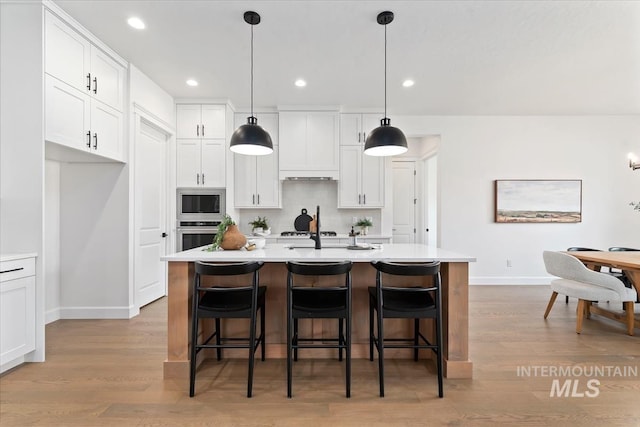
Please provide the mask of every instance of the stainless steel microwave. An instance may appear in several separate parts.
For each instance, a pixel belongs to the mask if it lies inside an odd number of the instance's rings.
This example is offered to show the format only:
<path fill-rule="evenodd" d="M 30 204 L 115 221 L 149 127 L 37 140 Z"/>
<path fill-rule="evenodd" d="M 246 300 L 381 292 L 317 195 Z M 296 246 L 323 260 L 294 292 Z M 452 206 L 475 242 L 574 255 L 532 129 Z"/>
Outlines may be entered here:
<path fill-rule="evenodd" d="M 178 223 L 185 221 L 201 221 L 205 222 L 216 221 L 221 221 L 225 213 L 225 204 L 226 194 L 225 189 L 182 188 L 177 188 L 177 219 Z"/>

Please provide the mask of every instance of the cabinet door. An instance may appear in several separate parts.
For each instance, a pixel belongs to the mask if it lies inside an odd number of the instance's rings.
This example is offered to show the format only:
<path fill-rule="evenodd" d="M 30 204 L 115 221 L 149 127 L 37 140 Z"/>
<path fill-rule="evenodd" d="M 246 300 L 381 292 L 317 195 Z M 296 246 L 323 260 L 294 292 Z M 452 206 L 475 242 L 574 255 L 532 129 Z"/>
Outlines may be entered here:
<path fill-rule="evenodd" d="M 272 154 L 261 156 L 256 156 L 257 172 L 256 190 L 257 196 L 256 202 L 258 207 L 265 208 L 275 208 L 280 207 L 280 187 L 278 161 L 278 146 L 274 144 L 274 150 Z"/>
<path fill-rule="evenodd" d="M 91 44 L 82 36 L 56 17 L 47 11 L 45 15 L 45 72 L 55 77 L 84 93 L 88 93 L 88 77 L 90 66 Z"/>
<path fill-rule="evenodd" d="M 89 139 L 87 135 L 90 125 L 90 98 L 88 94 L 84 93 L 61 81 L 51 76 L 45 76 L 45 140 L 83 150 L 88 150 Z"/>
<path fill-rule="evenodd" d="M 306 168 L 307 149 L 306 145 L 307 125 L 307 114 L 303 112 L 287 112 L 279 114 L 279 139 L 280 143 L 279 160 L 281 170 L 294 170 Z"/>
<path fill-rule="evenodd" d="M 384 168 L 385 162 L 384 157 L 379 157 L 362 154 L 361 165 L 362 163 L 361 183 L 362 203 L 362 207 L 372 208 L 384 206 Z"/>
<path fill-rule="evenodd" d="M 378 114 L 363 114 L 361 121 L 362 125 L 361 129 L 362 133 L 362 143 L 366 142 L 366 138 L 372 130 L 380 126 L 380 121 L 383 117 L 382 113 Z"/>
<path fill-rule="evenodd" d="M 307 165 L 311 166 L 313 170 L 332 170 L 337 171 L 339 168 L 339 114 L 335 113 L 320 112 L 307 114 L 307 131 L 306 138 L 307 144 L 306 157 Z"/>
<path fill-rule="evenodd" d="M 116 160 L 122 160 L 123 156 L 123 114 L 111 107 L 96 100 L 92 100 L 91 105 L 91 148 L 98 154 Z"/>
<path fill-rule="evenodd" d="M 115 109 L 119 111 L 123 111 L 124 103 L 123 97 L 124 89 L 124 78 L 125 70 L 122 66 L 97 47 L 92 46 L 91 51 L 91 94 L 97 99 Z"/>
<path fill-rule="evenodd" d="M 200 136 L 209 139 L 225 139 L 225 106 L 221 105 L 201 105 L 201 123 Z"/>
<path fill-rule="evenodd" d="M 268 132 L 272 140 L 274 146 L 279 144 L 278 127 L 278 113 L 261 113 L 256 115 L 258 121 L 258 125 Z M 236 128 L 241 125 L 246 123 L 246 117 L 248 114 L 241 115 L 243 120 L 240 123 L 236 118 Z"/>
<path fill-rule="evenodd" d="M 184 104 L 176 106 L 177 121 L 176 125 L 177 137 L 182 139 L 189 138 L 202 138 L 200 129 L 201 121 L 201 105 L 196 105 Z"/>
<path fill-rule="evenodd" d="M 177 183 L 177 187 L 195 187 L 201 184 L 200 176 L 201 156 L 200 150 L 201 143 L 199 140 L 177 139 L 177 151 L 176 155 L 177 161 L 176 177 Z"/>
<path fill-rule="evenodd" d="M 264 157 L 262 156 L 251 156 L 234 153 L 234 198 L 236 207 L 241 208 L 251 208 L 255 207 L 256 199 L 256 184 L 257 180 L 256 173 L 256 165 L 257 157 Z"/>
<path fill-rule="evenodd" d="M 361 124 L 362 114 L 340 114 L 340 145 L 358 145 L 363 142 L 362 135 L 362 126 Z"/>
<path fill-rule="evenodd" d="M 226 178 L 225 143 L 224 139 L 203 139 L 201 147 L 201 185 L 210 188 L 217 188 L 226 187 Z"/>
<path fill-rule="evenodd" d="M 340 155 L 340 178 L 338 183 L 339 203 L 339 207 L 344 208 L 357 207 L 361 207 L 362 198 L 360 191 L 360 183 L 361 169 L 360 165 L 362 154 L 362 149 L 361 145 L 341 146 Z"/>
<path fill-rule="evenodd" d="M 30 352 L 35 349 L 35 276 L 29 276 L 0 283 L 0 366 Z"/>

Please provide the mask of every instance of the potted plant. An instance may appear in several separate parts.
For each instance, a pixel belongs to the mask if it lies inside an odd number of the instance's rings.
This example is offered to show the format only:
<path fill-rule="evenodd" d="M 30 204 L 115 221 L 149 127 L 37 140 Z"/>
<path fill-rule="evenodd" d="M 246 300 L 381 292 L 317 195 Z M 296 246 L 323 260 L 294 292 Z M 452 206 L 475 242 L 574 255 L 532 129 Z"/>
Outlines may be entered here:
<path fill-rule="evenodd" d="M 217 233 L 212 245 L 213 249 L 217 249 L 221 248 L 227 250 L 238 250 L 246 244 L 246 239 L 243 234 L 239 231 L 235 222 L 229 215 L 225 215 L 218 226 Z"/>
<path fill-rule="evenodd" d="M 368 227 L 372 226 L 373 225 L 371 220 L 370 219 L 365 217 L 358 220 L 356 224 L 358 226 L 361 228 L 361 235 L 367 235 L 368 231 Z"/>
<path fill-rule="evenodd" d="M 252 227 L 252 233 L 259 234 L 270 234 L 270 230 L 268 224 L 266 216 L 262 217 L 258 216 L 257 218 L 252 221 L 248 222 Z"/>

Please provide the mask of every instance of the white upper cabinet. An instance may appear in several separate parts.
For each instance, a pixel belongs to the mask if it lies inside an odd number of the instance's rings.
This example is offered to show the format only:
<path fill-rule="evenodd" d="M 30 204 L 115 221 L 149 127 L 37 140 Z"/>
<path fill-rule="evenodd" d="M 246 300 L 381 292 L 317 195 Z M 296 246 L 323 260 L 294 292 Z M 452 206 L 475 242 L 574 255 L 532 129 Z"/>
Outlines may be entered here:
<path fill-rule="evenodd" d="M 373 114 L 341 114 L 340 165 L 340 177 L 338 185 L 339 200 L 338 208 L 378 208 L 384 206 L 384 157 L 368 156 L 364 154 L 364 143 L 369 132 L 379 125 L 377 120 L 381 115 Z"/>
<path fill-rule="evenodd" d="M 45 11 L 45 140 L 119 161 L 124 159 L 124 136 L 123 117 L 124 105 L 125 67 L 87 39 L 72 27 L 48 11 Z"/>
<path fill-rule="evenodd" d="M 340 145 L 360 145 L 364 143 L 368 134 L 374 129 L 380 125 L 380 119 L 382 118 L 382 114 L 370 114 L 346 113 L 340 115 Z"/>
<path fill-rule="evenodd" d="M 339 126 L 340 118 L 338 113 L 330 112 L 287 112 L 279 112 L 279 143 L 280 147 L 279 158 L 280 180 L 289 177 L 330 177 L 337 180 L 339 173 Z"/>
<path fill-rule="evenodd" d="M 192 187 L 219 188 L 226 187 L 226 174 L 225 105 L 209 104 L 176 104 L 177 151 L 177 187 Z"/>
<path fill-rule="evenodd" d="M 259 125 L 265 129 L 271 137 L 274 145 L 274 150 L 272 154 L 261 156 L 253 156 L 234 153 L 234 194 L 235 206 L 239 208 L 277 208 L 281 207 L 280 203 L 281 183 L 278 176 L 278 115 L 271 113 L 257 114 Z M 247 114 L 239 113 L 235 115 L 235 128 L 246 123 Z"/>
<path fill-rule="evenodd" d="M 177 104 L 177 137 L 183 139 L 200 139 L 204 138 L 213 139 L 225 139 L 225 105 L 209 105 Z"/>

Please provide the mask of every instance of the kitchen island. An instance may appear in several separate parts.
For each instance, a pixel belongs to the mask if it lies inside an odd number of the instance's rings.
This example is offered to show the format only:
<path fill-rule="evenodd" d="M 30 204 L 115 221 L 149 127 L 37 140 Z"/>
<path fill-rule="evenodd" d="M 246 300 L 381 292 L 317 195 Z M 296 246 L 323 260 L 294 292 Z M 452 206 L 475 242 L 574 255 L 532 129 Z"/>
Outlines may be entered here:
<path fill-rule="evenodd" d="M 352 357 L 368 358 L 369 336 L 367 286 L 375 286 L 375 270 L 369 261 L 382 260 L 401 262 L 441 261 L 444 347 L 443 355 L 445 376 L 449 378 L 472 378 L 472 364 L 468 354 L 468 262 L 475 262 L 475 258 L 454 252 L 419 244 L 383 244 L 369 250 L 349 250 L 343 245 L 325 245 L 319 250 L 313 249 L 311 241 L 295 246 L 269 243 L 265 248 L 251 251 L 205 251 L 201 247 L 165 256 L 161 259 L 168 262 L 168 314 L 167 359 L 164 363 L 164 378 L 189 378 L 190 296 L 194 285 L 194 261 L 222 262 L 263 261 L 264 265 L 260 272 L 260 283 L 268 286 L 266 306 L 266 340 L 267 358 L 286 358 L 286 261 L 324 262 L 350 260 L 354 263 L 352 274 L 353 310 Z M 399 319 L 389 319 L 385 326 L 386 334 L 397 332 L 406 334 L 411 326 Z M 321 337 L 334 326 L 325 320 L 320 319 L 309 327 L 312 334 Z M 244 326 L 232 325 L 227 332 L 232 334 L 246 332 L 246 323 Z M 411 353 L 398 351 L 386 357 L 411 357 Z M 429 357 L 428 352 L 423 352 L 424 357 Z M 327 352 L 326 357 L 336 356 Z"/>

